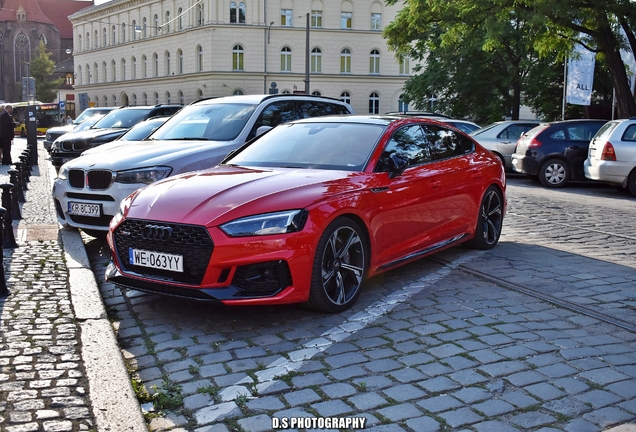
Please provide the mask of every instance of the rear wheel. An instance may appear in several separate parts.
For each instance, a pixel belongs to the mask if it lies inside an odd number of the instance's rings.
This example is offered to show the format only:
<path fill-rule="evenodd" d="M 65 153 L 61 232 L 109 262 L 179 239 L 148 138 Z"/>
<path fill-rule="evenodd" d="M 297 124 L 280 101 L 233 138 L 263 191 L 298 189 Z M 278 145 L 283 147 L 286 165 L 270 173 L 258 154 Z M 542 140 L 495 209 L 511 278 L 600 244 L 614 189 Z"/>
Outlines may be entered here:
<path fill-rule="evenodd" d="M 566 162 L 559 159 L 551 159 L 543 163 L 539 171 L 539 181 L 545 186 L 551 188 L 559 188 L 565 186 L 570 177 L 570 169 Z"/>
<path fill-rule="evenodd" d="M 332 222 L 324 231 L 319 241 L 314 259 L 310 292 L 307 306 L 325 312 L 340 312 L 352 307 L 360 293 L 362 283 L 366 275 L 368 262 L 366 241 L 362 230 L 357 223 L 350 219 L 343 217 Z"/>
<path fill-rule="evenodd" d="M 636 196 L 636 169 L 630 173 L 630 174 L 628 178 L 627 187 L 632 195 Z"/>
<path fill-rule="evenodd" d="M 471 248 L 485 250 L 491 249 L 496 246 L 500 237 L 503 221 L 503 198 L 501 193 L 497 187 L 492 186 L 487 189 L 482 201 L 474 237 L 470 241 L 465 242 L 465 246 Z"/>

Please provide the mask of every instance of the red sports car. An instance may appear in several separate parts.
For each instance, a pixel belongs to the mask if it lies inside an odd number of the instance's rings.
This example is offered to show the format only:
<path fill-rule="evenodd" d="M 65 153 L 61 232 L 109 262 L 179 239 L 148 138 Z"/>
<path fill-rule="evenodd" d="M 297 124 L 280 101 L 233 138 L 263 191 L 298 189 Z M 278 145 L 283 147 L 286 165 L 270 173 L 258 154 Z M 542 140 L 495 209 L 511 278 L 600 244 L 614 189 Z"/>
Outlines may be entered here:
<path fill-rule="evenodd" d="M 337 312 L 347 309 L 356 301 L 366 278 L 439 250 L 463 243 L 472 248 L 489 249 L 498 243 L 506 207 L 504 169 L 499 159 L 462 132 L 434 120 L 393 116 L 353 116 L 304 119 L 278 126 L 229 155 L 221 165 L 210 169 L 171 177 L 136 191 L 123 202 L 119 213 L 112 220 L 108 237 L 112 259 L 105 278 L 124 288 L 205 300 L 217 300 L 234 305 L 301 303 L 322 311 Z"/>

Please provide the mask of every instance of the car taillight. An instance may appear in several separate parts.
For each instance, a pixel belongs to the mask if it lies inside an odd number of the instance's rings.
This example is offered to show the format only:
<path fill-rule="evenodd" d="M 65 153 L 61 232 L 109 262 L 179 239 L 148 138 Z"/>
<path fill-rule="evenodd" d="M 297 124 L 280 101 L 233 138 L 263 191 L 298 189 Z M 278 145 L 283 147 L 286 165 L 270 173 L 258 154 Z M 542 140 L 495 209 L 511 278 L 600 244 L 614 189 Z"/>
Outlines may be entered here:
<path fill-rule="evenodd" d="M 542 143 L 538 140 L 536 138 L 532 138 L 529 143 L 528 142 L 527 148 L 537 148 L 542 146 Z"/>
<path fill-rule="evenodd" d="M 613 147 L 611 143 L 609 142 L 608 142 L 604 145 L 601 156 L 601 160 L 612 161 L 616 161 L 616 155 Z"/>

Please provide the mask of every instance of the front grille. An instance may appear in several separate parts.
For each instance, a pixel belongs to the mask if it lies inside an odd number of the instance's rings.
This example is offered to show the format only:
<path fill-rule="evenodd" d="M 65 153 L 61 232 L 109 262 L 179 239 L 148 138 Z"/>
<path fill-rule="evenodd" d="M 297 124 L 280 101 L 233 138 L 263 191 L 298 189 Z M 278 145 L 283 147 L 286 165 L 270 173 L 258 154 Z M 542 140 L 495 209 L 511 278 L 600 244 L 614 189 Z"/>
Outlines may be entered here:
<path fill-rule="evenodd" d="M 84 171 L 82 170 L 71 169 L 68 173 L 68 179 L 70 187 L 80 189 L 84 187 L 84 182 L 85 178 Z"/>
<path fill-rule="evenodd" d="M 188 225 L 129 219 L 118 226 L 114 233 L 115 248 L 120 262 L 124 269 L 150 279 L 196 285 L 200 285 L 205 274 L 213 249 L 213 243 L 206 229 L 201 226 Z M 133 265 L 129 261 L 129 248 L 131 248 L 179 255 L 183 256 L 184 272 L 182 273 Z M 147 240 L 142 237 L 142 231 L 147 224 L 158 224 L 172 229 L 172 234 L 167 241 Z"/>
<path fill-rule="evenodd" d="M 87 185 L 90 189 L 95 190 L 104 190 L 110 187 L 112 180 L 112 175 L 111 171 L 103 170 L 93 170 L 88 172 L 87 177 Z"/>
<path fill-rule="evenodd" d="M 87 225 L 104 227 L 108 227 L 110 222 L 112 218 L 112 215 L 105 215 L 98 217 L 85 216 L 75 215 L 69 215 L 70 219 L 74 222 L 80 224 Z"/>
<path fill-rule="evenodd" d="M 63 151 L 81 151 L 85 150 L 86 146 L 86 142 L 84 141 L 64 141 L 61 143 L 61 147 Z"/>

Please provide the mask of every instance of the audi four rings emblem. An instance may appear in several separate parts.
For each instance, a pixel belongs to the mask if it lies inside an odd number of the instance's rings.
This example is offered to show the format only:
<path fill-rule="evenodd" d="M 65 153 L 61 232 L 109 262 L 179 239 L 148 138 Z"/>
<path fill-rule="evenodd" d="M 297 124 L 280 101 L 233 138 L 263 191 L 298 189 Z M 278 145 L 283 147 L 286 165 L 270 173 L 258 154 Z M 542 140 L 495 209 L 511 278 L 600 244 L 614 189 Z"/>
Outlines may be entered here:
<path fill-rule="evenodd" d="M 171 227 L 162 226 L 156 225 L 145 225 L 142 231 L 142 238 L 148 240 L 156 240 L 165 241 L 169 239 L 173 231 Z"/>

